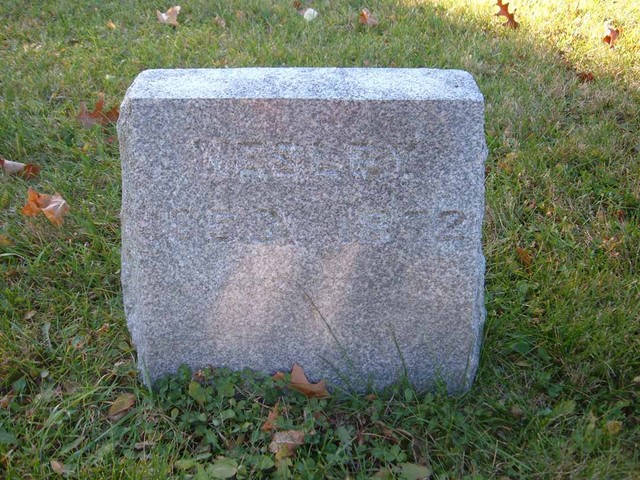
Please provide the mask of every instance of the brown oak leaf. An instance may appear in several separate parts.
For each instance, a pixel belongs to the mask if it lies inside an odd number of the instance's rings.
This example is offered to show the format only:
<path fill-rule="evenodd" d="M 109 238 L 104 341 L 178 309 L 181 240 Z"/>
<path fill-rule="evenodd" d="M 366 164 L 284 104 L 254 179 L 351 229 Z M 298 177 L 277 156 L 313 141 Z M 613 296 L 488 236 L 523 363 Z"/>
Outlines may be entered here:
<path fill-rule="evenodd" d="M 494 16 L 503 16 L 508 20 L 502 26 L 507 26 L 514 29 L 518 28 L 519 24 L 515 19 L 515 9 L 511 14 L 509 11 L 509 3 L 502 3 L 502 0 L 497 0 L 496 6 L 499 6 L 499 11 Z"/>
<path fill-rule="evenodd" d="M 53 223 L 58 226 L 62 225 L 64 215 L 69 211 L 70 207 L 61 195 L 57 193 L 53 195 L 41 194 L 37 193 L 33 188 L 28 188 L 28 197 L 26 205 L 22 209 L 22 213 L 27 216 L 35 216 L 42 212 Z"/>
<path fill-rule="evenodd" d="M 321 380 L 314 384 L 310 383 L 307 378 L 302 367 L 297 364 L 294 364 L 291 373 L 291 382 L 289 386 L 293 389 L 302 393 L 309 398 L 325 398 L 330 396 L 324 380 Z"/>
<path fill-rule="evenodd" d="M 177 17 L 181 9 L 181 6 L 173 6 L 168 9 L 164 14 L 158 10 L 156 12 L 159 23 L 166 24 L 176 27 L 179 25 L 177 21 Z"/>
<path fill-rule="evenodd" d="M 267 432 L 275 429 L 275 423 L 279 415 L 279 402 L 277 402 L 271 410 L 268 415 L 267 419 L 263 425 L 262 424 L 261 430 Z"/>
<path fill-rule="evenodd" d="M 520 261 L 525 267 L 529 267 L 532 263 L 533 262 L 533 258 L 531 254 L 525 249 L 520 247 L 516 247 L 516 252 Z"/>
<path fill-rule="evenodd" d="M 609 44 L 610 48 L 614 48 L 614 45 L 618 38 L 621 32 L 621 28 L 614 28 L 611 23 L 605 22 L 604 26 L 605 32 L 603 39 L 603 42 Z"/>
<path fill-rule="evenodd" d="M 77 117 L 78 121 L 82 124 L 84 128 L 90 128 L 94 125 L 106 125 L 110 123 L 114 123 L 118 120 L 119 114 L 119 107 L 115 106 L 106 112 L 103 112 L 104 102 L 104 98 L 103 94 L 101 94 L 92 111 L 88 113 L 86 103 L 81 103 L 80 112 Z"/>
<path fill-rule="evenodd" d="M 38 174 L 40 170 L 40 166 L 33 164 L 26 164 L 19 162 L 10 161 L 0 157 L 0 168 L 6 173 L 10 175 L 17 175 L 22 177 L 25 179 L 30 179 L 35 178 Z"/>
<path fill-rule="evenodd" d="M 363 8 L 360 12 L 358 18 L 359 23 L 363 25 L 370 26 L 376 26 L 380 23 L 379 22 L 371 13 L 367 8 Z"/>

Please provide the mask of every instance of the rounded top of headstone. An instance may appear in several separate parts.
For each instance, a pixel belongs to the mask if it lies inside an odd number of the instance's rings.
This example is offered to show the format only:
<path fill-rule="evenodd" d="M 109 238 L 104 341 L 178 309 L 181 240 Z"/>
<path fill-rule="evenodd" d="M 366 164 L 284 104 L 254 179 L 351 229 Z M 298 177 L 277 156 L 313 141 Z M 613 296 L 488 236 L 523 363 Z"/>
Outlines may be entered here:
<path fill-rule="evenodd" d="M 336 100 L 462 100 L 482 102 L 483 98 L 472 76 L 467 71 L 418 68 L 312 68 L 292 67 L 286 68 L 177 69 L 162 69 L 146 70 L 139 74 L 129 89 L 126 98 L 133 99 L 311 99 Z"/>

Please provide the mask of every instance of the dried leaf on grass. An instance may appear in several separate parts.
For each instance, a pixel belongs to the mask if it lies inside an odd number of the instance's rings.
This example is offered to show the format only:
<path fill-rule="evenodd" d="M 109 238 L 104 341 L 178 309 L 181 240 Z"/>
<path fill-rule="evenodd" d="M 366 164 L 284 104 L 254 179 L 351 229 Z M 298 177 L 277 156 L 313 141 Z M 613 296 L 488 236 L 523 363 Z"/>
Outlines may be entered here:
<path fill-rule="evenodd" d="M 591 82 L 595 80 L 595 76 L 591 72 L 585 71 L 580 71 L 576 73 L 576 74 L 578 78 L 581 83 L 586 83 Z"/>
<path fill-rule="evenodd" d="M 90 128 L 96 124 L 104 126 L 110 123 L 114 123 L 118 120 L 119 114 L 119 107 L 115 106 L 106 112 L 103 112 L 104 104 L 104 96 L 100 94 L 99 98 L 91 112 L 88 111 L 85 103 L 81 103 L 80 113 L 77 116 L 77 118 L 84 128 Z"/>
<path fill-rule="evenodd" d="M 13 245 L 13 241 L 7 235 L 1 234 L 0 235 L 0 246 L 8 247 L 9 246 Z"/>
<path fill-rule="evenodd" d="M 367 8 L 363 8 L 360 12 L 358 18 L 359 23 L 363 25 L 370 26 L 376 26 L 380 23 L 379 22 L 371 13 Z"/>
<path fill-rule="evenodd" d="M 62 225 L 64 215 L 69 211 L 70 207 L 61 195 L 57 193 L 53 195 L 41 194 L 37 193 L 34 189 L 29 188 L 28 193 L 28 197 L 26 205 L 22 209 L 22 213 L 27 216 L 35 216 L 42 212 L 53 223 L 58 226 Z"/>
<path fill-rule="evenodd" d="M 615 420 L 611 420 L 606 422 L 605 427 L 606 431 L 611 435 L 617 435 L 622 429 L 622 422 Z"/>
<path fill-rule="evenodd" d="M 533 258 L 531 254 L 525 249 L 520 247 L 516 247 L 516 252 L 520 261 L 525 267 L 529 267 L 532 263 L 533 262 Z"/>
<path fill-rule="evenodd" d="M 325 398 L 330 396 L 330 395 L 326 387 L 326 383 L 323 379 L 314 384 L 310 383 L 307 378 L 302 367 L 297 364 L 294 364 L 291 373 L 291 379 L 288 386 L 293 389 L 303 394 L 308 398 Z M 280 372 L 276 372 L 272 378 L 275 380 L 284 380 L 286 377 L 284 373 Z"/>
<path fill-rule="evenodd" d="M 325 398 L 330 396 L 330 395 L 326 387 L 326 383 L 323 379 L 314 384 L 310 383 L 307 378 L 302 367 L 297 364 L 294 364 L 291 374 L 291 379 L 290 388 L 298 391 L 309 398 Z"/>
<path fill-rule="evenodd" d="M 502 0 L 497 0 L 496 6 L 499 6 L 499 11 L 494 16 L 503 16 L 508 20 L 502 25 L 508 27 L 515 29 L 519 27 L 519 23 L 515 19 L 515 9 L 511 14 L 509 11 L 509 3 L 502 3 Z"/>
<path fill-rule="evenodd" d="M 107 415 L 109 419 L 116 421 L 123 417 L 126 412 L 134 405 L 136 398 L 134 394 L 129 393 L 125 393 L 116 398 L 109 410 Z"/>
<path fill-rule="evenodd" d="M 290 431 L 277 432 L 273 434 L 272 441 L 269 446 L 269 451 L 275 454 L 276 460 L 279 460 L 290 456 L 294 453 L 296 448 L 304 443 L 304 438 L 305 434 L 303 431 L 295 430 L 288 430 Z"/>
<path fill-rule="evenodd" d="M 262 431 L 267 432 L 275 429 L 275 423 L 279 415 L 279 402 L 277 402 L 271 410 L 268 415 L 267 419 L 261 428 Z"/>
<path fill-rule="evenodd" d="M 603 42 L 609 44 L 610 48 L 614 48 L 614 45 L 618 38 L 621 32 L 621 28 L 616 28 L 609 22 L 605 22 L 604 25 L 605 32 L 603 38 Z"/>
<path fill-rule="evenodd" d="M 22 177 L 26 179 L 31 179 L 36 177 L 40 171 L 40 167 L 34 164 L 26 164 L 19 162 L 10 161 L 0 157 L 0 167 L 6 174 L 13 175 L 17 175 Z"/>
<path fill-rule="evenodd" d="M 63 463 L 54 459 L 50 461 L 51 470 L 52 469 L 56 474 L 63 475 L 73 472 L 72 471 L 72 470 L 64 465 Z"/>
<path fill-rule="evenodd" d="M 7 409 L 15 396 L 14 392 L 10 390 L 10 392 L 0 399 L 0 408 L 2 408 Z"/>
<path fill-rule="evenodd" d="M 181 6 L 173 6 L 168 9 L 164 14 L 158 10 L 156 12 L 159 23 L 163 24 L 167 24 L 176 27 L 179 25 L 177 21 L 177 17 L 181 9 Z"/>

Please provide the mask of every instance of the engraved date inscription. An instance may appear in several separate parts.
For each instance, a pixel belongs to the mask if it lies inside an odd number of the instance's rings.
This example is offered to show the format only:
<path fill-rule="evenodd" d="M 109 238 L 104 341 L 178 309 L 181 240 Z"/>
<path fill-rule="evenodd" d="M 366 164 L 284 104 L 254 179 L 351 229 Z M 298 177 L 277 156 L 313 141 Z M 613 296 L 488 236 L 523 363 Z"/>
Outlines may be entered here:
<path fill-rule="evenodd" d="M 412 210 L 401 212 L 378 210 L 355 210 L 335 222 L 333 240 L 342 244 L 355 243 L 375 245 L 384 245 L 394 241 L 443 242 L 454 242 L 469 238 L 468 216 L 463 211 L 451 209 L 442 211 Z M 220 209 L 199 210 L 195 213 L 186 209 L 173 209 L 165 212 L 165 224 L 169 226 L 173 238 L 187 240 L 195 235 L 204 235 L 210 242 L 217 243 L 277 244 L 284 245 L 291 244 L 298 245 L 298 240 L 293 232 L 299 232 L 300 225 L 292 225 L 290 216 L 276 208 L 235 211 Z M 323 236 L 323 241 L 332 240 Z"/>

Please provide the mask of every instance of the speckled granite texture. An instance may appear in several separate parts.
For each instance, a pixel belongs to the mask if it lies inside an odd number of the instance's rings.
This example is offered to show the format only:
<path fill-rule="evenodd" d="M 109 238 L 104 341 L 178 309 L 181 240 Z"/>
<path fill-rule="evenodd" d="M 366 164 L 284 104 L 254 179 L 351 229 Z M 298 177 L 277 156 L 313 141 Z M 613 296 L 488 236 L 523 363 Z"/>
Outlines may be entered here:
<path fill-rule="evenodd" d="M 405 374 L 419 389 L 431 387 L 438 378 L 444 380 L 452 393 L 469 389 L 477 369 L 484 317 L 483 290 L 485 264 L 481 249 L 485 151 L 483 98 L 470 74 L 462 71 L 418 69 L 250 68 L 246 69 L 150 70 L 140 74 L 125 95 L 118 126 L 122 163 L 122 280 L 126 317 L 137 349 L 140 368 L 148 383 L 186 363 L 195 368 L 211 365 L 236 369 L 248 367 L 270 373 L 300 363 L 313 381 L 323 378 L 353 390 L 380 389 Z"/>

